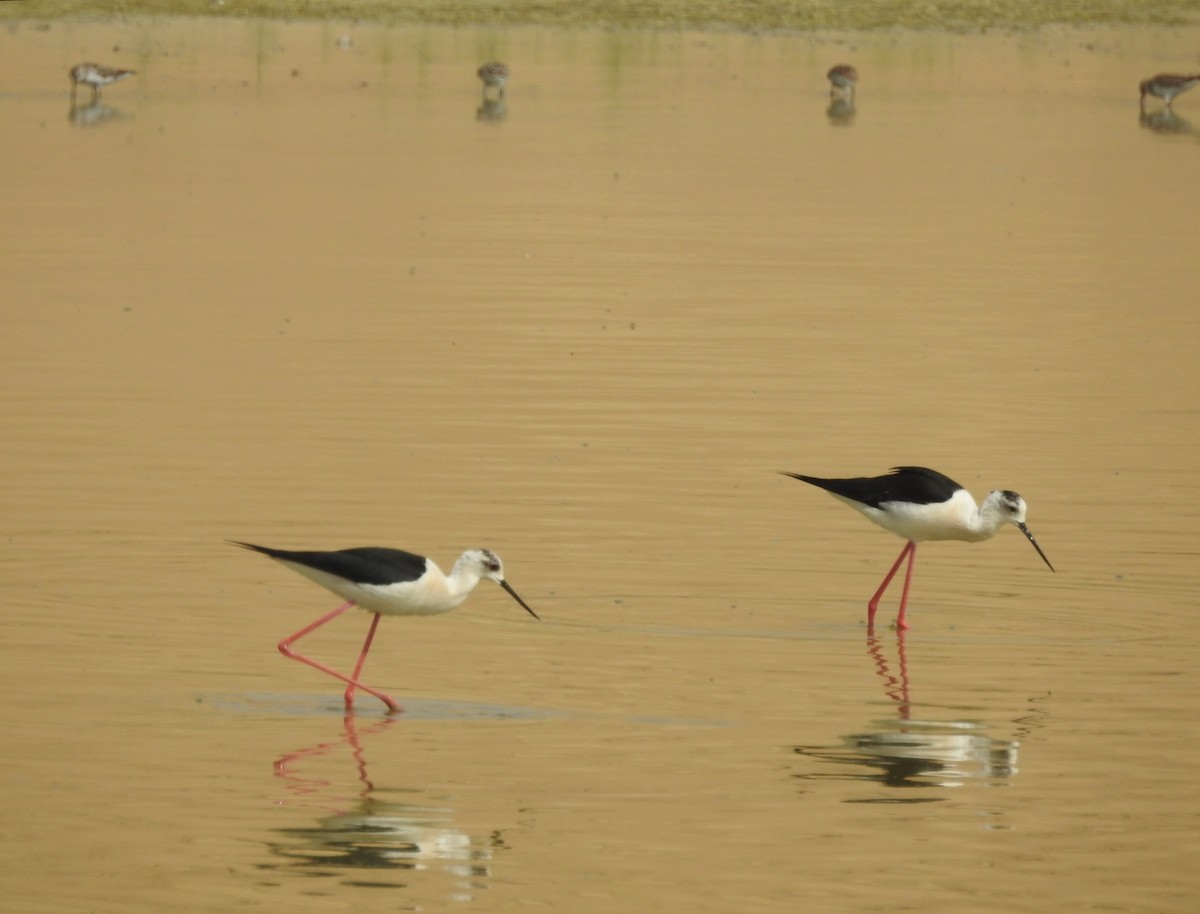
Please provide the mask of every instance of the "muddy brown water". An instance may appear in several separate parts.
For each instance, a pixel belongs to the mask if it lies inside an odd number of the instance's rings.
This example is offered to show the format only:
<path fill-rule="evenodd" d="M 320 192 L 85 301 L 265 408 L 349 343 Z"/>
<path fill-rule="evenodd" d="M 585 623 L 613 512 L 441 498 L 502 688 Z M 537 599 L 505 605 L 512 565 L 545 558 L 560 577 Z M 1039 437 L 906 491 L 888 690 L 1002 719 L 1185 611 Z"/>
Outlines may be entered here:
<path fill-rule="evenodd" d="M 1200 92 L 1141 118 L 1135 84 L 1155 71 L 1196 69 L 1197 30 L 1081 30 L 951 37 L 926 32 L 820 36 L 414 28 L 133 19 L 11 27 L 3 34 L 3 413 L 3 784 L 5 896 L 13 911 L 448 910 L 694 911 L 1193 911 L 1195 903 L 1198 599 L 1196 171 Z M 441 618 L 384 620 L 365 676 L 408 708 L 390 720 L 369 699 L 344 718 L 337 683 L 275 654 L 275 642 L 336 603 L 309 582 L 222 542 L 229 537 L 303 549 L 394 544 L 449 563 L 466 546 L 495 548 L 541 625 L 486 581 L 461 610 Z M 864 632 L 865 602 L 902 544 L 835 501 L 775 471 L 867 475 L 901 463 L 933 464 L 982 496 L 994 486 L 1019 490 L 1056 575 L 1012 529 L 985 544 L 929 544 L 918 551 L 908 634 Z M 66 68 L 89 57 L 140 70 L 92 106 L 69 109 Z M 368 620 L 355 613 L 306 642 L 309 654 L 349 666 Z M 482 105 L 474 67 L 499 56 L 514 69 L 505 105 Z M 822 73 L 843 60 L 863 72 L 855 110 L 830 105 Z"/>

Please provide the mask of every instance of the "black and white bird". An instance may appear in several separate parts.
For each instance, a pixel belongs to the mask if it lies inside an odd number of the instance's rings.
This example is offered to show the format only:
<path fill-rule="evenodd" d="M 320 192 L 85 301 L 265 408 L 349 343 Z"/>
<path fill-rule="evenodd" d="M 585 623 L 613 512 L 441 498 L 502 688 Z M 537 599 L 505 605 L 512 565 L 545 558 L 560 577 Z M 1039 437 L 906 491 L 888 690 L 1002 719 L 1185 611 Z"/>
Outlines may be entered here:
<path fill-rule="evenodd" d="M 936 540 L 956 540 L 975 542 L 991 539 L 1004 524 L 1011 523 L 1018 527 L 1052 571 L 1053 567 L 1025 523 L 1027 507 L 1021 496 L 1010 490 L 991 491 L 980 506 L 965 488 L 945 475 L 924 467 L 896 467 L 884 476 L 831 479 L 791 473 L 782 474 L 818 486 L 857 510 L 873 522 L 908 541 L 868 604 L 868 630 L 872 630 L 879 601 L 905 557 L 908 561 L 896 627 L 902 630 L 908 628 L 905 614 L 917 542 Z"/>
<path fill-rule="evenodd" d="M 288 551 L 237 541 L 229 541 L 234 545 L 266 555 L 343 598 L 345 603 L 279 642 L 280 652 L 346 682 L 345 701 L 347 708 L 352 707 L 354 691 L 360 689 L 380 699 L 391 712 L 401 711 L 400 707 L 389 695 L 364 685 L 359 679 L 381 615 L 429 615 L 447 612 L 461 605 L 483 578 L 495 581 L 535 618 L 539 618 L 507 582 L 500 557 L 485 548 L 463 552 L 448 576 L 430 559 L 401 550 L 379 547 L 363 547 L 332 551 Z M 292 650 L 293 643 L 356 605 L 375 614 L 353 672 L 348 676 Z"/>

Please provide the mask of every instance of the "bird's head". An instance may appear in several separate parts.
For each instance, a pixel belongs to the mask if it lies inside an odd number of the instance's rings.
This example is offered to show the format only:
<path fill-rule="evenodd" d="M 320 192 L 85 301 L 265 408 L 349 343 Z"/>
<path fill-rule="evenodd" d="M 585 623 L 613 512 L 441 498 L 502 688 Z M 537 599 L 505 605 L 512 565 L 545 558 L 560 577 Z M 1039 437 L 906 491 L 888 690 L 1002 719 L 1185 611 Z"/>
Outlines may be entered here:
<path fill-rule="evenodd" d="M 1025 535 L 1048 567 L 1054 572 L 1053 567 L 1039 545 L 1026 524 L 1027 504 L 1018 493 L 1008 490 L 997 490 L 989 493 L 980 509 L 980 515 L 993 524 L 998 529 L 1003 523 L 1012 523 Z"/>
<path fill-rule="evenodd" d="M 503 564 L 499 556 L 487 549 L 475 549 L 464 552 L 456 564 L 455 571 L 462 569 L 470 571 L 480 578 L 487 578 L 497 583 L 531 615 L 540 621 L 540 617 L 534 612 L 506 581 L 504 574 Z"/>

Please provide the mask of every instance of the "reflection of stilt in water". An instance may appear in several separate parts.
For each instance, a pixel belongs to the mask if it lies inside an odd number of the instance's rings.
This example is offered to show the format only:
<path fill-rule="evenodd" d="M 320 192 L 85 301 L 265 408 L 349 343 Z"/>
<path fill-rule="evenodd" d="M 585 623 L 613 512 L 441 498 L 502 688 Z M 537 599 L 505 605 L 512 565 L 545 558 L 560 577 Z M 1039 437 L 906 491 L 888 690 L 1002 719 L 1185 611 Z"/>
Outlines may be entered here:
<path fill-rule="evenodd" d="M 262 869 L 295 872 L 317 877 L 341 876 L 344 885 L 403 888 L 411 883 L 411 872 L 428 872 L 430 881 L 440 876 L 448 880 L 445 891 L 449 900 L 468 901 L 489 884 L 491 859 L 496 850 L 506 845 L 499 829 L 478 840 L 454 825 L 454 809 L 381 799 L 370 775 L 364 748 L 365 740 L 400 722 L 392 716 L 359 728 L 352 711 L 344 716 L 342 737 L 283 754 L 273 764 L 275 776 L 283 780 L 290 796 L 279 806 L 316 808 L 325 812 L 312 826 L 276 829 L 279 840 L 267 842 L 270 853 L 284 862 L 264 865 Z M 353 798 L 335 795 L 335 780 L 302 773 L 302 769 L 322 757 L 330 756 L 343 744 L 349 747 L 360 787 Z M 393 881 L 387 876 L 402 873 L 405 881 Z M 373 871 L 367 882 L 364 871 Z"/>
<path fill-rule="evenodd" d="M 367 773 L 367 766 L 361 743 L 360 735 L 355 723 L 355 717 L 353 713 L 347 713 L 344 718 L 344 725 L 347 741 L 351 748 L 352 754 L 355 760 L 359 779 L 364 786 L 363 797 L 367 796 L 375 789 Z M 393 723 L 395 719 L 386 719 L 371 725 L 363 731 L 363 735 L 370 735 L 385 729 Z"/>
<path fill-rule="evenodd" d="M 326 755 L 344 743 L 348 745 L 356 762 L 359 780 L 364 785 L 358 796 L 366 799 L 374 789 L 367 773 L 367 767 L 361 744 L 361 737 L 375 734 L 398 722 L 396 718 L 385 718 L 360 731 L 357 726 L 353 712 L 348 710 L 343 719 L 343 734 L 341 739 L 328 741 L 287 753 L 276 760 L 273 765 L 275 776 L 285 781 L 287 788 L 294 796 L 301 797 L 316 795 L 334 786 L 331 780 L 301 776 L 293 770 L 304 761 Z M 280 805 L 314 805 L 334 811 L 337 807 L 324 804 L 299 804 L 281 801 Z"/>
<path fill-rule="evenodd" d="M 1032 697 L 1028 701 L 1030 706 L 1025 714 L 1012 720 L 1016 727 L 1013 734 L 1014 741 L 1023 742 L 1035 731 L 1045 726 L 1045 722 L 1049 712 L 1046 706 L 1051 696 L 1048 691 L 1045 695 Z"/>
<path fill-rule="evenodd" d="M 877 781 L 889 787 L 916 788 L 956 787 L 983 782 L 999 787 L 1017 772 L 1019 742 L 1040 725 L 1045 715 L 1041 699 L 1030 699 L 1030 708 L 1011 721 L 1015 726 L 1008 738 L 991 737 L 986 722 L 964 719 L 913 719 L 904 630 L 897 630 L 897 667 L 894 672 L 888 661 L 884 645 L 872 633 L 867 636 L 867 653 L 884 684 L 885 695 L 897 705 L 897 718 L 873 721 L 865 732 L 846 734 L 836 746 L 795 746 L 792 751 L 820 763 L 837 766 L 834 770 L 812 771 L 794 775 L 801 780 Z M 929 802 L 932 797 L 902 799 L 877 797 L 861 799 L 857 802 Z"/>
<path fill-rule="evenodd" d="M 879 640 L 871 631 L 867 635 L 867 649 L 875 664 L 878 675 L 885 680 L 885 694 L 899 705 L 898 712 L 901 719 L 906 720 L 910 719 L 911 711 L 908 672 L 905 647 L 905 630 L 897 629 L 898 676 L 890 672 L 888 663 Z"/>

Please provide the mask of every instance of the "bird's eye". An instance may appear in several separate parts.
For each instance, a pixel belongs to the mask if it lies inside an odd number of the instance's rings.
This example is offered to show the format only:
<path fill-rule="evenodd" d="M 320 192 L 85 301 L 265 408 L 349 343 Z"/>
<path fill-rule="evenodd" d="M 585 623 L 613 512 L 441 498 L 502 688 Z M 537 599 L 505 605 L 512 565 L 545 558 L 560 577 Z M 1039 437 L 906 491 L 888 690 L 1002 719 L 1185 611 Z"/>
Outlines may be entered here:
<path fill-rule="evenodd" d="M 1012 513 L 1018 513 L 1021 502 L 1020 496 L 1016 492 L 1005 491 L 1001 493 L 1000 502 L 1006 510 Z"/>

